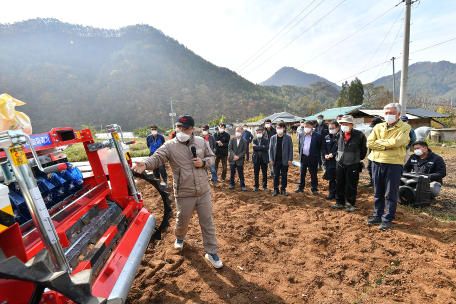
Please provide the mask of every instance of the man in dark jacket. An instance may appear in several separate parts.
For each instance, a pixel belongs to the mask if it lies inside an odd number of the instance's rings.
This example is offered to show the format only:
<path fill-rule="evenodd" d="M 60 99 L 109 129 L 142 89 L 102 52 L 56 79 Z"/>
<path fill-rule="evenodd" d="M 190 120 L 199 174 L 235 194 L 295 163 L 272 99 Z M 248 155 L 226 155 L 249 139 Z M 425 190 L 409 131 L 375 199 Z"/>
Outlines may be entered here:
<path fill-rule="evenodd" d="M 268 191 L 267 184 L 267 166 L 269 162 L 269 141 L 263 137 L 263 130 L 260 126 L 256 131 L 257 138 L 253 140 L 253 147 L 252 162 L 254 165 L 254 178 L 255 182 L 253 192 L 258 191 L 259 187 L 259 173 L 261 167 L 262 175 L 263 175 L 262 184 L 264 191 Z"/>
<path fill-rule="evenodd" d="M 242 139 L 243 138 L 248 142 L 249 146 L 250 144 L 254 138 L 251 132 L 249 131 L 248 130 L 248 126 L 245 124 L 243 127 Z M 249 149 L 247 149 L 246 156 L 246 160 L 248 163 L 249 159 Z"/>
<path fill-rule="evenodd" d="M 286 125 L 283 123 L 277 123 L 277 134 L 271 137 L 270 141 L 269 156 L 269 160 L 271 165 L 273 165 L 274 173 L 274 192 L 272 196 L 278 195 L 279 191 L 279 176 L 281 176 L 282 181 L 281 194 L 286 196 L 288 195 L 286 191 L 287 183 L 287 175 L 289 166 L 292 164 L 293 156 L 293 145 L 291 137 L 285 133 Z"/>
<path fill-rule="evenodd" d="M 242 191 L 246 191 L 245 185 L 244 174 L 244 165 L 245 155 L 248 149 L 248 144 L 246 140 L 242 136 L 242 129 L 239 127 L 237 127 L 235 137 L 231 138 L 228 148 L 229 153 L 230 175 L 230 184 L 229 189 L 235 189 L 235 174 L 237 169 L 238 174 L 240 181 L 240 186 Z"/>
<path fill-rule="evenodd" d="M 305 123 L 304 132 L 298 133 L 298 144 L 300 164 L 300 178 L 298 188 L 294 190 L 297 193 L 304 192 L 305 184 L 305 178 L 308 169 L 311 176 L 311 190 L 313 195 L 318 195 L 318 179 L 317 175 L 318 169 L 318 162 L 321 157 L 321 151 L 322 143 L 323 139 L 321 135 L 313 130 L 313 121 L 306 121 Z"/>
<path fill-rule="evenodd" d="M 322 135 L 323 140 L 329 133 L 328 125 L 323 122 L 324 116 L 321 114 L 320 113 L 317 117 L 317 123 L 315 127 L 315 132 L 316 132 Z M 318 171 L 321 171 L 322 161 L 321 157 L 318 162 Z"/>
<path fill-rule="evenodd" d="M 364 185 L 366 187 L 371 187 L 373 186 L 372 181 L 372 161 L 368 159 L 367 169 L 369 174 L 369 179 L 370 177 L 369 183 Z M 381 118 L 377 117 L 371 120 L 369 127 L 373 129 L 376 125 L 383 122 Z M 371 151 L 369 148 L 368 153 L 368 155 Z"/>
<path fill-rule="evenodd" d="M 146 140 L 146 144 L 150 151 L 149 156 L 153 155 L 161 146 L 165 144 L 165 140 L 163 136 L 159 134 L 156 126 L 152 125 L 150 131 L 151 129 L 151 134 L 147 136 Z M 153 170 L 153 172 L 154 178 L 160 181 L 160 174 L 165 184 L 165 188 L 168 189 L 167 173 L 166 170 L 165 165 L 163 165 L 158 168 Z"/>
<path fill-rule="evenodd" d="M 272 123 L 270 119 L 266 119 L 265 121 L 264 138 L 268 139 L 270 143 L 270 139 L 273 138 L 271 137 L 277 134 L 276 129 L 272 127 Z M 270 178 L 274 178 L 274 172 L 273 165 L 269 164 L 268 163 L 269 172 L 270 172 L 269 176 Z"/>
<path fill-rule="evenodd" d="M 328 180 L 329 184 L 328 188 L 329 194 L 324 198 L 328 200 L 335 198 L 336 192 L 336 160 L 338 147 L 337 142 L 337 134 L 339 133 L 340 127 L 337 121 L 331 121 L 328 126 L 329 130 L 329 134 L 325 138 L 322 145 L 322 155 L 324 164 L 326 169 L 324 178 Z"/>
<path fill-rule="evenodd" d="M 355 206 L 360 169 L 360 162 L 366 157 L 367 151 L 367 140 L 363 132 L 353 129 L 354 123 L 354 118 L 350 115 L 344 115 L 340 121 L 341 125 L 341 131 L 338 135 L 338 149 L 336 158 L 337 166 L 336 204 L 330 207 L 337 209 L 341 209 L 346 208 L 347 213 L 355 211 Z"/>
<path fill-rule="evenodd" d="M 205 124 L 202 128 L 202 136 L 209 145 L 213 153 L 215 153 L 217 144 L 215 138 L 209 132 L 209 126 Z M 218 180 L 217 173 L 215 169 L 215 165 L 213 165 L 209 167 L 209 169 L 211 173 L 211 179 L 213 186 L 218 187 L 220 187 L 220 183 L 218 183 Z M 207 173 L 207 169 L 206 167 L 206 171 Z"/>
<path fill-rule="evenodd" d="M 436 154 L 429 149 L 427 143 L 423 141 L 418 141 L 412 144 L 414 150 L 414 154 L 412 154 L 403 168 L 403 172 L 415 172 L 427 175 L 431 181 L 430 186 L 431 197 L 434 198 L 439 195 L 443 181 L 443 179 L 446 175 L 446 165 L 442 157 Z"/>
<path fill-rule="evenodd" d="M 219 133 L 214 136 L 215 137 L 217 146 L 215 154 L 216 156 L 215 165 L 215 169 L 217 173 L 218 171 L 218 167 L 221 160 L 222 163 L 222 173 L 221 177 L 223 182 L 227 181 L 226 180 L 227 170 L 228 148 L 229 143 L 230 139 L 230 135 L 226 132 L 226 125 L 222 123 L 219 128 Z"/>

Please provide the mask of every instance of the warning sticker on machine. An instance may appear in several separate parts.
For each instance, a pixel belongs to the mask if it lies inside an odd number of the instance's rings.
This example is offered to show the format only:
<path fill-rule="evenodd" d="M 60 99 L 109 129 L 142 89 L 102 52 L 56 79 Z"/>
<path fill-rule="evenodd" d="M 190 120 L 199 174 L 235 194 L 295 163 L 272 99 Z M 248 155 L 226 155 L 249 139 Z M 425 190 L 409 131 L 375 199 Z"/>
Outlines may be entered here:
<path fill-rule="evenodd" d="M 112 135 L 114 139 L 114 140 L 118 141 L 119 139 L 119 134 L 118 136 L 117 132 L 113 132 Z"/>
<path fill-rule="evenodd" d="M 53 244 L 57 242 L 56 234 L 55 234 L 51 220 L 47 209 L 38 187 L 29 190 L 29 192 L 35 204 L 38 215 L 37 213 L 37 217 L 38 216 L 42 219 L 44 226 L 44 230 L 46 230 L 42 233 L 47 235 L 49 239 L 51 244 Z"/>
<path fill-rule="evenodd" d="M 15 166 L 19 166 L 21 165 L 28 164 L 28 162 L 22 147 L 12 147 L 14 148 L 9 148 L 9 152 Z"/>

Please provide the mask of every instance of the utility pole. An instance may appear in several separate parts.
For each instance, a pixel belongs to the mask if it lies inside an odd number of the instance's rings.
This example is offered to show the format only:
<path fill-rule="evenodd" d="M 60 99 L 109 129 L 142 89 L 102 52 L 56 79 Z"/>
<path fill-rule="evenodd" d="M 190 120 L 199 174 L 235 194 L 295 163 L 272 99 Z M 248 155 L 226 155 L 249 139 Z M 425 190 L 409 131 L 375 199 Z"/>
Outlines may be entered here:
<path fill-rule="evenodd" d="M 174 120 L 174 116 L 175 118 L 176 114 L 173 109 L 173 101 L 175 100 L 171 99 L 170 101 L 171 105 L 171 113 L 169 113 L 169 116 L 171 116 L 172 124 L 173 132 L 175 131 Z"/>
<path fill-rule="evenodd" d="M 408 74 L 409 60 L 409 55 L 410 33 L 410 28 L 411 10 L 412 0 L 405 0 L 406 4 L 405 12 L 404 27 L 404 31 L 403 50 L 402 54 L 403 56 L 401 76 L 400 100 L 400 102 L 402 109 L 402 115 L 406 115 L 407 99 Z"/>
<path fill-rule="evenodd" d="M 394 63 L 395 57 L 392 57 L 392 61 L 393 73 L 393 100 L 394 104 L 396 102 L 395 95 L 396 95 L 395 92 L 396 91 L 395 86 L 395 68 Z"/>

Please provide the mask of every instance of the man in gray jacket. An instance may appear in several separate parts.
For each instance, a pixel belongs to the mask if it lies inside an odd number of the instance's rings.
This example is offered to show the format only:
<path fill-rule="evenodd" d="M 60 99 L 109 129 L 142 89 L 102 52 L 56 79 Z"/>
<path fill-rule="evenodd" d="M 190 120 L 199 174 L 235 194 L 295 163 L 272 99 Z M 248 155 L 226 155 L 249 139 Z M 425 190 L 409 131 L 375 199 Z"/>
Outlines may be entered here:
<path fill-rule="evenodd" d="M 195 208 L 196 209 L 202 233 L 204 250 L 207 252 L 205 258 L 216 268 L 220 268 L 224 265 L 217 255 L 218 248 L 212 216 L 211 188 L 207 180 L 207 174 L 203 168 L 208 168 L 214 164 L 215 160 L 215 156 L 209 145 L 203 138 L 193 135 L 194 125 L 194 121 L 192 117 L 188 115 L 184 115 L 179 117 L 176 125 L 177 129 L 176 138 L 168 141 L 156 151 L 153 155 L 141 162 L 136 162 L 132 168 L 136 173 L 141 173 L 145 170 L 152 170 L 161 166 L 168 161 L 173 173 L 173 181 L 174 195 L 176 202 L 177 214 L 175 232 L 176 240 L 174 245 L 176 249 L 182 249 L 187 235 L 188 226 Z"/>
<path fill-rule="evenodd" d="M 244 166 L 245 154 L 247 153 L 249 144 L 246 139 L 242 138 L 242 134 L 243 132 L 242 128 L 238 127 L 236 129 L 236 137 L 231 138 L 228 146 L 229 156 L 230 174 L 231 172 L 230 179 L 230 185 L 228 189 L 235 189 L 235 172 L 237 168 L 240 181 L 240 186 L 242 191 L 246 191 L 245 185 L 244 174 Z"/>
<path fill-rule="evenodd" d="M 272 196 L 278 195 L 279 191 L 279 176 L 281 176 L 282 181 L 281 194 L 286 196 L 288 195 L 286 191 L 287 183 L 287 175 L 289 166 L 292 164 L 293 156 L 293 147 L 292 138 L 288 135 L 284 133 L 286 128 L 285 122 L 278 123 L 276 128 L 277 134 L 271 137 L 270 141 L 269 156 L 270 163 L 274 169 L 274 191 Z"/>

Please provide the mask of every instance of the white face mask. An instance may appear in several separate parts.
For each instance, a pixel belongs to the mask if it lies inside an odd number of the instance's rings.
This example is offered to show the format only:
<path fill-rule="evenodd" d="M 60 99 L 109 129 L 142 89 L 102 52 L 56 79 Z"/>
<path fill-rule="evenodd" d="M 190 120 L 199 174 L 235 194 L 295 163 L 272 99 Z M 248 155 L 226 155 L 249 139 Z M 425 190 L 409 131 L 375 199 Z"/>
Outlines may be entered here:
<path fill-rule="evenodd" d="M 243 134 L 241 132 L 236 132 L 236 137 L 239 137 Z"/>
<path fill-rule="evenodd" d="M 329 133 L 333 135 L 337 133 L 337 129 L 331 129 L 330 128 Z"/>
<path fill-rule="evenodd" d="M 393 123 L 397 120 L 396 115 L 384 115 L 385 119 L 386 122 L 389 123 Z"/>
<path fill-rule="evenodd" d="M 177 139 L 181 142 L 186 142 L 190 137 L 191 136 L 183 132 L 178 132 L 176 135 Z"/>
<path fill-rule="evenodd" d="M 269 124 L 265 124 L 266 129 L 267 128 L 270 128 L 272 126 Z"/>
<path fill-rule="evenodd" d="M 422 150 L 420 149 L 415 149 L 414 152 L 415 155 L 420 156 L 424 154 Z"/>
<path fill-rule="evenodd" d="M 202 134 L 204 135 L 208 135 L 208 131 L 203 131 Z"/>
<path fill-rule="evenodd" d="M 312 130 L 312 128 L 304 128 L 304 132 L 307 134 L 311 132 Z"/>
<path fill-rule="evenodd" d="M 247 127 L 245 127 L 242 129 L 246 131 L 247 129 Z"/>
<path fill-rule="evenodd" d="M 303 128 L 305 127 L 305 123 L 301 123 L 300 125 L 302 129 Z"/>
<path fill-rule="evenodd" d="M 350 127 L 348 126 L 341 126 L 341 130 L 345 133 L 346 133 L 350 131 Z"/>
<path fill-rule="evenodd" d="M 281 129 L 277 129 L 276 132 L 277 130 L 277 134 L 283 134 L 283 130 Z"/>
<path fill-rule="evenodd" d="M 258 133 L 256 134 L 257 138 L 262 138 L 263 134 L 262 133 Z"/>
<path fill-rule="evenodd" d="M 155 130 L 151 131 L 152 136 L 153 135 L 156 135 L 158 133 L 156 132 L 158 131 Z"/>
<path fill-rule="evenodd" d="M 221 128 L 219 130 L 220 134 L 221 133 L 225 132 L 225 129 Z"/>

